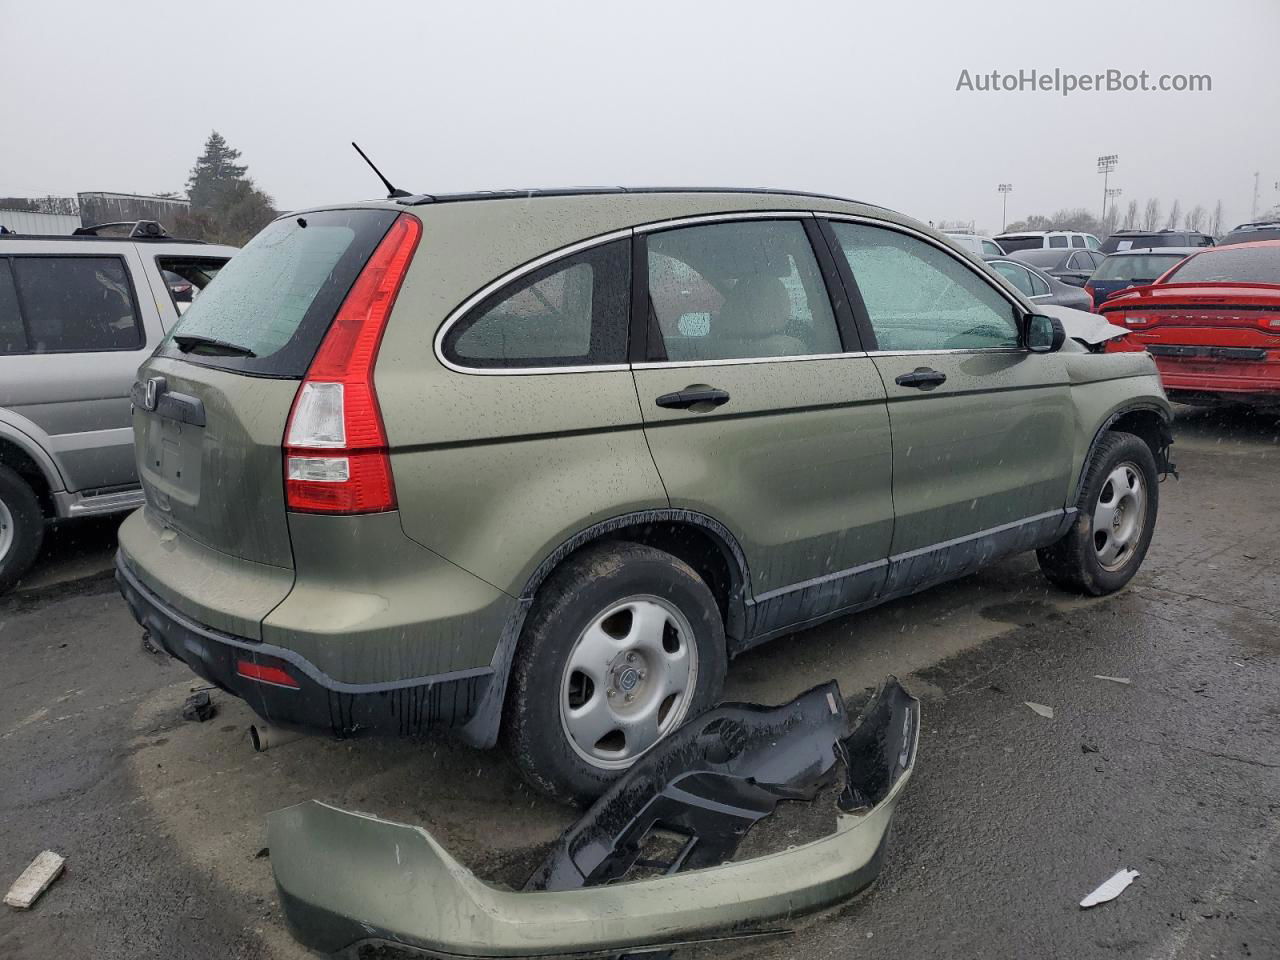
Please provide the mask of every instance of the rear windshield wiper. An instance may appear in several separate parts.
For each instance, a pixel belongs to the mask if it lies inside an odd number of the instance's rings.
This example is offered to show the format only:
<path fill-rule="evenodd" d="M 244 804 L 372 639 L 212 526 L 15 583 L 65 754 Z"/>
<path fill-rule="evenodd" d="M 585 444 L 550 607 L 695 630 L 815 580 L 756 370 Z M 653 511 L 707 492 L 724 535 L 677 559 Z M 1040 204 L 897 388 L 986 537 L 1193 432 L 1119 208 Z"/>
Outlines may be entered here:
<path fill-rule="evenodd" d="M 196 334 L 176 334 L 172 338 L 182 351 L 186 353 L 193 351 L 197 347 L 205 348 L 204 352 L 229 356 L 256 357 L 256 353 L 249 348 L 228 341 Z"/>

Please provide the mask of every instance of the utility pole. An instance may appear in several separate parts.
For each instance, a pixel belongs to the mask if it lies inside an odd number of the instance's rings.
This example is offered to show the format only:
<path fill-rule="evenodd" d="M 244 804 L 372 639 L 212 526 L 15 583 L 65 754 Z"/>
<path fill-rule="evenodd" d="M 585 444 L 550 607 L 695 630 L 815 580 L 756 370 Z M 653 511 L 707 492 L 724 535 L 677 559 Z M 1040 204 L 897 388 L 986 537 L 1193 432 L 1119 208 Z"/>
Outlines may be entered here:
<path fill-rule="evenodd" d="M 1011 184 L 1002 183 L 998 185 L 998 191 L 1002 196 L 1002 233 L 1005 229 L 1007 224 L 1007 195 L 1013 189 Z"/>
<path fill-rule="evenodd" d="M 1258 209 L 1258 197 L 1260 172 L 1255 171 L 1254 177 L 1255 179 L 1251 209 L 1251 220 L 1256 220 Z"/>
<path fill-rule="evenodd" d="M 1097 158 L 1097 171 L 1104 174 L 1104 198 L 1101 219 L 1105 221 L 1106 213 L 1107 199 L 1109 195 L 1108 188 L 1109 173 L 1113 171 L 1117 165 L 1118 161 L 1118 155 L 1112 154 L 1110 155 L 1102 155 Z"/>

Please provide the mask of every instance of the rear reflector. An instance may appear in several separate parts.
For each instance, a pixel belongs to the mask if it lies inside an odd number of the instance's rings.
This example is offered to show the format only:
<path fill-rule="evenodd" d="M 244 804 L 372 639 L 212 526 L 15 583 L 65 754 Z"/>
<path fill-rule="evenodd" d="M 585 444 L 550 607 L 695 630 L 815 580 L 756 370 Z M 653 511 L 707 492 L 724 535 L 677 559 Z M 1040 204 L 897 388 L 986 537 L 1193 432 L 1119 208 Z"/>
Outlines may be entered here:
<path fill-rule="evenodd" d="M 298 689 L 300 685 L 285 669 L 279 666 L 258 663 L 247 660 L 238 660 L 236 664 L 236 671 L 239 676 L 255 681 L 293 689 Z"/>
<path fill-rule="evenodd" d="M 355 281 L 318 350 L 295 399 L 284 440 L 287 509 L 303 512 L 353 514 L 387 511 L 397 507 L 387 442 L 373 381 L 374 366 L 387 320 L 422 232 L 420 220 L 408 214 L 399 215 Z"/>

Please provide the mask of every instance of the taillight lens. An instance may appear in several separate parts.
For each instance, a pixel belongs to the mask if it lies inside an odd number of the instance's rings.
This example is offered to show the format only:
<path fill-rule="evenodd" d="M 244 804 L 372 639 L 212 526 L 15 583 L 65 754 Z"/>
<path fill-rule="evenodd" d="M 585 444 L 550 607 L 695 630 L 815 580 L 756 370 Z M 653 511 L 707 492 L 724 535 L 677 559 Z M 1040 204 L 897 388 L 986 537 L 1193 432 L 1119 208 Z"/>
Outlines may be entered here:
<path fill-rule="evenodd" d="M 1086 283 L 1083 288 L 1084 292 L 1090 297 L 1090 310 L 1096 312 L 1096 297 L 1094 288 L 1089 284 Z"/>
<path fill-rule="evenodd" d="M 421 235 L 421 222 L 410 214 L 399 215 L 354 283 L 315 355 L 294 402 L 284 440 L 286 500 L 289 510 L 337 514 L 371 513 L 395 509 L 396 503 L 386 435 L 373 382 L 373 369 L 388 318 Z"/>
<path fill-rule="evenodd" d="M 266 662 L 267 657 L 259 661 L 241 659 L 236 662 L 236 673 L 243 678 L 259 682 L 292 689 L 300 689 L 300 684 L 288 672 L 282 663 L 278 665 L 274 662 Z"/>

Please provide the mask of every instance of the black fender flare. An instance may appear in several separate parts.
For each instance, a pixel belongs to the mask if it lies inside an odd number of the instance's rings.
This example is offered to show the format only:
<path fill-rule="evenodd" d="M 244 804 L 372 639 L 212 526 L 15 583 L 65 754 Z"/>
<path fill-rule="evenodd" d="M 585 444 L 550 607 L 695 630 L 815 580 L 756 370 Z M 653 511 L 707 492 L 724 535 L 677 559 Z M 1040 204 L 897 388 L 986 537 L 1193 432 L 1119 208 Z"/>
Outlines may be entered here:
<path fill-rule="evenodd" d="M 1136 412 L 1150 412 L 1156 414 L 1161 424 L 1159 444 L 1154 452 L 1158 471 L 1164 476 L 1171 474 L 1177 477 L 1175 465 L 1170 458 L 1169 452 L 1174 440 L 1171 425 L 1172 419 L 1167 409 L 1153 402 L 1138 401 L 1123 404 L 1112 411 L 1097 429 L 1083 460 L 1073 486 L 1069 506 L 1075 506 L 1079 498 L 1086 473 L 1098 446 L 1104 436 L 1120 418 L 1128 414 Z"/>

